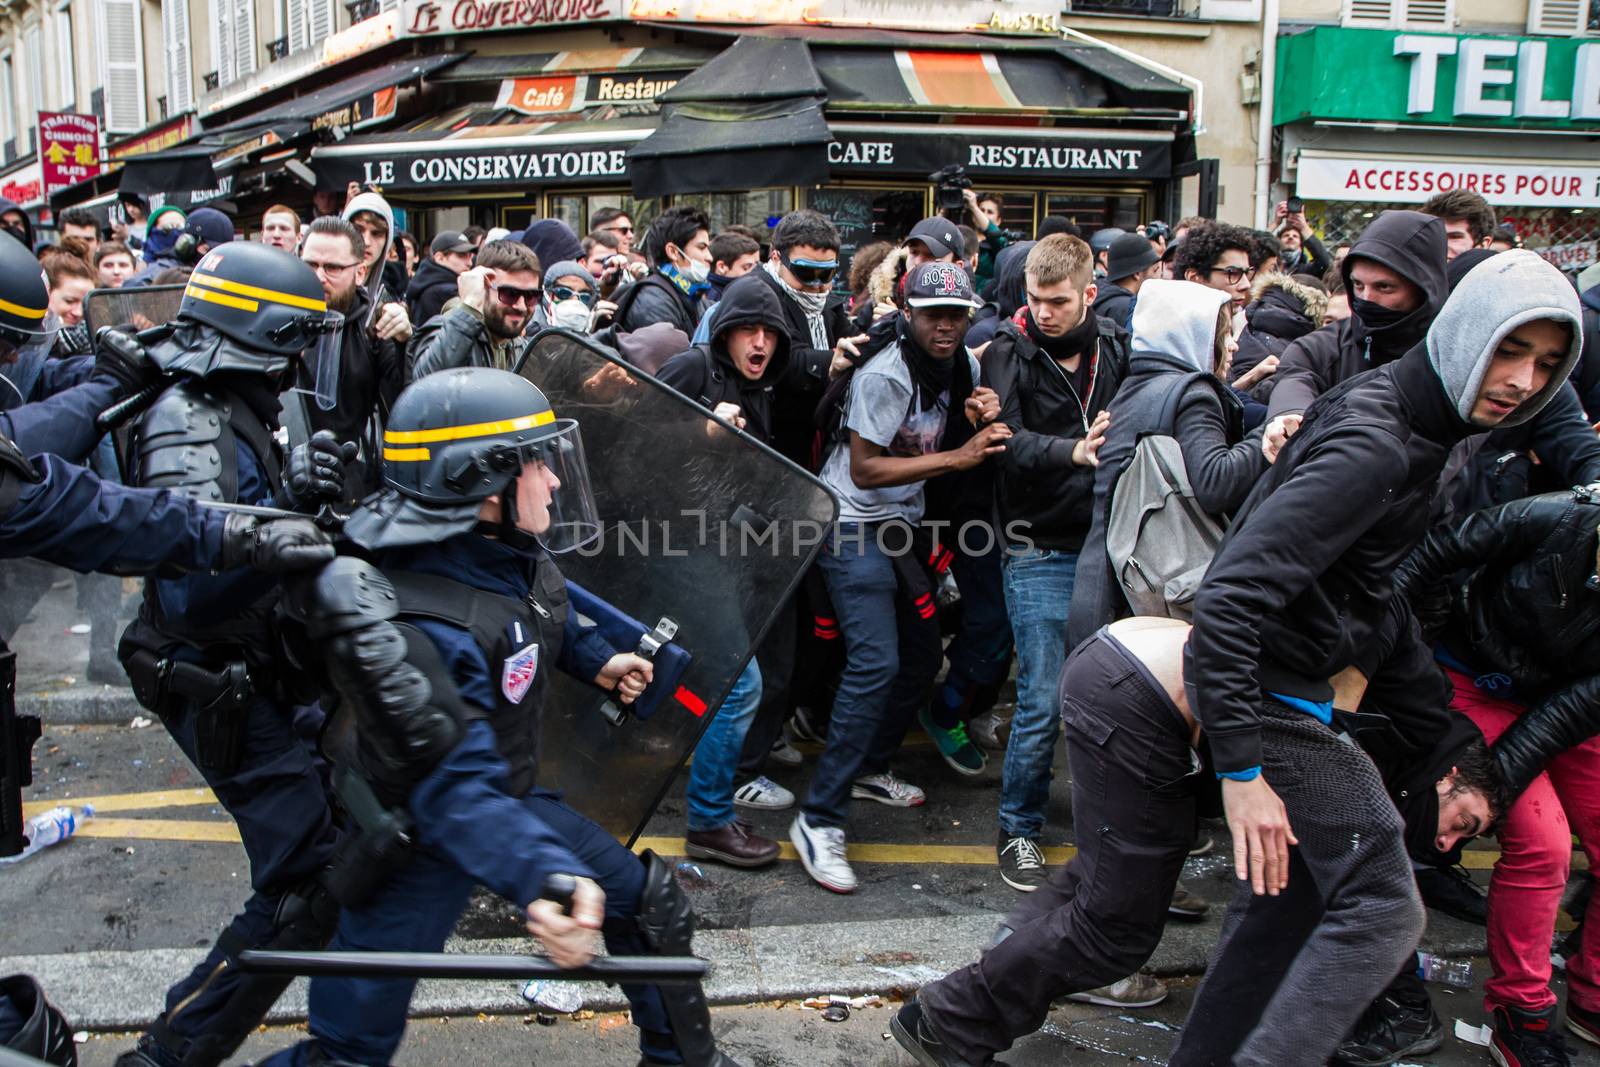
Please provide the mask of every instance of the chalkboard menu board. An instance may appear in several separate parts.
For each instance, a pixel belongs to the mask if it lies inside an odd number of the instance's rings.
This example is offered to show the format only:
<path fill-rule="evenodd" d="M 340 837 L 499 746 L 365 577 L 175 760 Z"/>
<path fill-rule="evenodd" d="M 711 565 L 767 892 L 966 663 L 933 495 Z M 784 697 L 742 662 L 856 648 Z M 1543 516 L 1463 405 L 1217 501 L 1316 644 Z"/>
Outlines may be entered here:
<path fill-rule="evenodd" d="M 850 265 L 856 250 L 877 240 L 899 241 L 922 216 L 925 204 L 926 189 L 891 190 L 864 188 L 824 187 L 810 190 L 808 207 L 830 217 L 839 232 L 841 241 L 841 270 L 835 281 L 835 290 L 847 292 Z"/>

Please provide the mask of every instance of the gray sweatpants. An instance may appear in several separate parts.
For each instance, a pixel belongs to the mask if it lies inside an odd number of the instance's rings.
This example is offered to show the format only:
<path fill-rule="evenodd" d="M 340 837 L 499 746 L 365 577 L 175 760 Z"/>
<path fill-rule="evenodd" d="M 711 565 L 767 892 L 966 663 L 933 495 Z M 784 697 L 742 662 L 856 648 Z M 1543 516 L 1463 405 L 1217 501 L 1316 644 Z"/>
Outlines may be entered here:
<path fill-rule="evenodd" d="M 1326 1063 L 1367 1005 L 1386 987 L 1422 937 L 1424 912 L 1403 843 L 1403 826 L 1369 757 L 1309 715 L 1264 697 L 1261 707 L 1264 777 L 1284 803 L 1299 846 L 1292 847 L 1288 889 L 1276 897 L 1254 895 L 1244 881 L 1229 908 L 1217 949 L 1170 1063 L 1172 1067 L 1307 1064 Z"/>

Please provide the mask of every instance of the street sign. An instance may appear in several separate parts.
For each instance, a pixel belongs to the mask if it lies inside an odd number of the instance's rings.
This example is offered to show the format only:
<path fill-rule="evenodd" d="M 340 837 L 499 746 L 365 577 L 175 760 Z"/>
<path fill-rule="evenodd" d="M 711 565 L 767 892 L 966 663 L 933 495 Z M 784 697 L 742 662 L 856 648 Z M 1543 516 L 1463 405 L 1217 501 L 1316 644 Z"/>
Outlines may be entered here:
<path fill-rule="evenodd" d="M 45 199 L 57 191 L 100 174 L 102 170 L 100 152 L 98 119 L 92 115 L 64 112 L 38 112 L 40 160 Z"/>

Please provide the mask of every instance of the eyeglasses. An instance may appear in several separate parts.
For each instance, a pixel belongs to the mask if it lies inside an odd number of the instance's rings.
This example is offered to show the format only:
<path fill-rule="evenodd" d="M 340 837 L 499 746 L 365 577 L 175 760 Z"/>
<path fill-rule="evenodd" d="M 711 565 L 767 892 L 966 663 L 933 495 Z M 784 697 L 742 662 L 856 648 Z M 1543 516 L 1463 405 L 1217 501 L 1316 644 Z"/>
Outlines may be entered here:
<path fill-rule="evenodd" d="M 603 231 L 621 234 L 631 235 L 635 232 L 634 228 L 630 225 L 625 226 L 621 225 L 613 225 L 601 227 Z"/>
<path fill-rule="evenodd" d="M 1220 273 L 1225 275 L 1230 285 L 1236 285 L 1242 280 L 1253 280 L 1257 271 L 1253 268 L 1245 268 L 1234 266 L 1228 267 L 1213 267 L 1211 274 Z"/>
<path fill-rule="evenodd" d="M 558 286 L 551 287 L 548 291 L 554 301 L 558 303 L 574 299 L 581 301 L 587 307 L 593 307 L 596 298 L 594 293 L 588 290 L 577 290 L 564 286 Z"/>
<path fill-rule="evenodd" d="M 316 273 L 332 279 L 336 279 L 359 265 L 353 262 L 344 264 L 316 262 L 308 260 L 301 261 Z"/>
<path fill-rule="evenodd" d="M 786 257 L 780 257 L 784 267 L 791 272 L 802 286 L 830 284 L 838 270 L 837 260 L 830 264 L 812 261 L 808 262 L 792 260 Z"/>
<path fill-rule="evenodd" d="M 507 285 L 499 285 L 491 284 L 487 287 L 493 292 L 500 303 L 507 308 L 513 308 L 521 304 L 531 308 L 541 299 L 543 292 L 542 288 L 531 288 L 525 289 Z"/>

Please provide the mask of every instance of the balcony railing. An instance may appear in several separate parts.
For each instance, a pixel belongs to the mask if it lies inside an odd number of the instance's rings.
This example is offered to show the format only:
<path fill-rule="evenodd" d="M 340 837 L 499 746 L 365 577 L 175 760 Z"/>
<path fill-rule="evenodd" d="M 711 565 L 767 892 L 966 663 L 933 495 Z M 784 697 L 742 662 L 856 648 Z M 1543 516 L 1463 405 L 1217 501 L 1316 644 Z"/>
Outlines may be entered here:
<path fill-rule="evenodd" d="M 1116 15 L 1135 17 L 1180 17 L 1189 14 L 1181 0 L 1070 0 L 1068 6 L 1070 13 L 1082 13 Z"/>
<path fill-rule="evenodd" d="M 375 16 L 381 12 L 381 5 L 380 0 L 352 0 L 344 4 L 353 24 Z"/>

